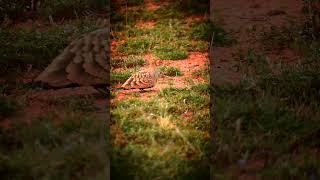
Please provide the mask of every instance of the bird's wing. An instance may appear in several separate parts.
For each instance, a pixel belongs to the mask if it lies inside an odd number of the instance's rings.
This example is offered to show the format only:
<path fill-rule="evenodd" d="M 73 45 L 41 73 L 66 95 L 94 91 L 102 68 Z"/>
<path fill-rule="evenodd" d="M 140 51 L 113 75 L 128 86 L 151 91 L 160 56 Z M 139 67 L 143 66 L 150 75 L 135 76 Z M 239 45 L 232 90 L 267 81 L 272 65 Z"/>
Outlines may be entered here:
<path fill-rule="evenodd" d="M 121 87 L 127 89 L 131 89 L 131 88 L 135 89 L 142 88 L 140 89 L 152 87 L 154 85 L 153 81 L 154 82 L 150 73 L 151 72 L 145 71 L 146 72 L 141 71 L 143 72 L 139 72 L 132 75 Z"/>
<path fill-rule="evenodd" d="M 109 70 L 109 45 L 108 41 L 109 35 L 109 28 L 103 28 L 89 33 L 83 36 L 83 37 L 72 42 L 66 47 L 62 53 L 55 58 L 52 62 L 35 80 L 41 82 L 46 83 L 50 86 L 57 87 L 64 86 L 75 83 L 81 85 L 85 85 L 106 84 L 108 80 Z"/>

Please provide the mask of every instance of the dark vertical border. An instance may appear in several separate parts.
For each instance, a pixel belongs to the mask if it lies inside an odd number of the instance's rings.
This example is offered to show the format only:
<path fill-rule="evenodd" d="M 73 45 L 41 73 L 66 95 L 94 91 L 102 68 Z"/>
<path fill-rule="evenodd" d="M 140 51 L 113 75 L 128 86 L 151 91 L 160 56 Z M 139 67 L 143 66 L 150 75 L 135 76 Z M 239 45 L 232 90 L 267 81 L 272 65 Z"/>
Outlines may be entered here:
<path fill-rule="evenodd" d="M 214 144 L 214 131 L 215 127 L 214 118 L 215 105 L 214 100 L 214 93 L 213 89 L 214 85 L 214 71 L 213 50 L 213 40 L 214 34 L 212 34 L 211 40 L 209 46 L 209 53 L 208 51 L 209 57 L 209 62 L 210 66 L 209 71 L 210 77 L 209 81 L 210 85 L 210 130 L 211 142 L 211 146 L 212 148 Z M 210 20 L 213 24 L 214 20 L 214 15 L 213 11 L 214 7 L 214 0 L 210 0 Z M 210 180 L 213 180 L 213 168 L 211 164 L 211 162 L 213 161 L 209 160 L 210 164 Z M 214 153 L 211 147 L 211 151 L 210 153 Z"/>

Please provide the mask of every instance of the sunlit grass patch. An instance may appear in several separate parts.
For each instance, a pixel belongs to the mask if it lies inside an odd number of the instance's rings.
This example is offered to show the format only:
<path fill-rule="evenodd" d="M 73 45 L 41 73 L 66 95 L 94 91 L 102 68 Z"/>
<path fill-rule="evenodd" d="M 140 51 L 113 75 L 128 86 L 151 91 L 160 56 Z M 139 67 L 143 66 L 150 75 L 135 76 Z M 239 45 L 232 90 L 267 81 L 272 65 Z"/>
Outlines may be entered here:
<path fill-rule="evenodd" d="M 209 99 L 208 97 L 200 94 L 194 91 L 186 89 L 187 88 L 182 89 L 178 88 L 167 88 L 163 90 L 159 93 L 160 98 L 161 97 L 163 97 L 168 101 L 173 104 L 180 104 L 179 108 L 186 110 L 189 109 L 197 108 L 201 108 L 208 107 Z"/>
<path fill-rule="evenodd" d="M 203 69 L 199 69 L 197 70 L 192 72 L 192 76 L 195 77 L 201 77 L 206 80 L 209 80 L 209 68 L 201 68 Z"/>
<path fill-rule="evenodd" d="M 127 143 L 122 142 L 120 147 L 116 143 L 113 147 L 112 169 L 122 167 L 128 169 L 125 173 L 118 172 L 115 177 L 123 177 L 129 179 L 129 177 L 143 177 L 149 179 L 160 178 L 195 179 L 209 176 L 209 171 L 206 173 L 199 173 L 204 171 L 197 169 L 198 165 L 208 169 L 204 155 L 206 152 L 205 147 L 209 137 L 207 132 L 209 119 L 206 119 L 208 112 L 203 111 L 195 116 L 197 118 L 188 125 L 181 116 L 187 109 L 183 104 L 186 104 L 196 111 L 200 109 L 208 108 L 199 104 L 207 104 L 205 99 L 210 100 L 203 85 L 194 86 L 195 90 L 179 89 L 167 89 L 160 92 L 159 97 L 152 98 L 147 101 L 135 98 L 128 99 L 115 102 L 112 109 L 112 116 L 115 124 L 111 126 L 116 126 L 120 127 L 126 138 Z M 176 107 L 181 110 L 175 112 Z M 198 162 L 196 167 L 194 162 Z"/>
<path fill-rule="evenodd" d="M 111 127 L 113 127 L 112 139 L 113 145 L 111 166 L 112 178 L 117 179 L 136 179 L 140 178 L 145 179 L 209 179 L 209 173 L 208 163 L 206 159 L 206 148 L 210 138 L 208 134 L 209 124 L 208 110 L 209 106 L 209 96 L 205 85 L 196 85 L 191 88 L 179 89 L 180 88 L 163 89 L 153 97 L 140 99 L 144 94 L 142 93 L 138 96 L 133 95 L 127 96 L 123 99 L 119 100 L 115 99 L 111 108 L 113 121 Z M 126 26 L 114 33 L 117 37 L 126 42 L 116 48 L 121 55 L 141 55 L 147 53 L 151 53 L 161 59 L 172 60 L 186 59 L 189 52 L 196 51 L 204 51 L 208 46 L 206 41 L 199 39 L 190 39 L 189 32 L 192 30 L 186 20 L 180 19 L 184 16 L 184 12 L 178 11 L 171 1 L 167 1 L 156 10 L 150 12 L 154 23 L 150 27 L 142 28 L 134 24 L 142 19 L 140 17 L 127 17 L 126 21 L 124 17 L 122 22 L 126 22 Z M 182 75 L 178 68 L 170 67 L 162 67 L 162 72 L 168 76 L 173 76 Z M 123 64 L 114 63 L 113 68 L 118 68 L 122 70 Z M 121 73 L 122 71 L 114 71 L 114 73 Z M 142 10 L 146 14 L 147 10 Z"/>
<path fill-rule="evenodd" d="M 183 14 L 182 12 L 177 10 L 177 4 L 172 3 L 168 3 L 163 5 L 159 8 L 154 11 L 154 12 L 160 20 L 161 19 L 176 19 L 183 18 Z"/>
<path fill-rule="evenodd" d="M 129 69 L 122 71 L 111 71 L 110 78 L 111 84 L 122 83 L 124 83 L 131 75 L 134 71 Z"/>
<path fill-rule="evenodd" d="M 181 20 L 173 19 L 167 20 L 160 20 L 156 22 L 155 26 L 148 28 L 139 28 L 133 27 L 125 31 L 121 32 L 115 33 L 121 39 L 126 41 L 117 47 L 117 49 L 120 53 L 129 54 L 141 54 L 146 53 L 151 51 L 157 56 L 162 59 L 166 59 L 175 60 L 187 58 L 188 52 L 199 51 L 203 52 L 208 48 L 208 44 L 207 40 L 198 39 L 194 38 L 192 39 L 189 35 L 191 30 L 189 26 L 185 21 Z"/>
<path fill-rule="evenodd" d="M 152 42 L 149 39 L 143 38 L 139 39 L 129 39 L 125 42 L 124 43 L 117 46 L 117 50 L 121 53 L 123 53 L 129 55 L 137 55 L 145 53 L 149 51 L 152 46 Z"/>
<path fill-rule="evenodd" d="M 181 70 L 179 68 L 168 66 L 161 66 L 160 69 L 162 73 L 163 71 L 164 75 L 171 76 L 181 76 L 182 74 Z"/>
<path fill-rule="evenodd" d="M 158 57 L 163 60 L 181 60 L 187 58 L 188 54 L 186 51 L 170 46 L 163 46 L 161 47 L 156 47 L 153 49 L 153 53 Z"/>
<path fill-rule="evenodd" d="M 138 67 L 142 66 L 146 64 L 146 62 L 144 58 L 140 56 L 134 56 L 130 55 L 132 56 L 122 57 L 115 57 L 111 59 L 111 67 L 114 68 L 131 68 Z"/>
<path fill-rule="evenodd" d="M 204 52 L 208 47 L 208 39 L 201 37 L 203 32 L 201 29 L 195 30 L 196 25 L 190 25 L 183 20 L 175 19 L 171 19 L 161 20 L 156 21 L 156 25 L 149 28 L 139 28 L 133 27 L 127 30 L 120 33 L 115 33 L 120 37 L 117 37 L 125 41 L 123 44 L 117 46 L 117 51 L 125 55 L 139 55 L 152 52 L 156 56 L 163 60 L 177 60 L 184 59 L 188 57 L 189 52 L 193 52 L 197 51 Z M 222 38 L 226 39 L 227 33 L 224 32 L 223 29 L 215 30 L 218 32 L 222 31 L 224 33 L 218 33 L 218 36 L 226 36 Z M 191 34 L 197 34 L 201 34 L 195 37 L 189 35 Z M 210 32 L 210 28 L 208 28 Z"/>
<path fill-rule="evenodd" d="M 138 28 L 133 27 L 129 29 L 126 32 L 126 36 L 129 37 L 137 37 L 141 36 L 150 35 L 152 33 L 151 30 L 152 29 L 148 29 Z"/>

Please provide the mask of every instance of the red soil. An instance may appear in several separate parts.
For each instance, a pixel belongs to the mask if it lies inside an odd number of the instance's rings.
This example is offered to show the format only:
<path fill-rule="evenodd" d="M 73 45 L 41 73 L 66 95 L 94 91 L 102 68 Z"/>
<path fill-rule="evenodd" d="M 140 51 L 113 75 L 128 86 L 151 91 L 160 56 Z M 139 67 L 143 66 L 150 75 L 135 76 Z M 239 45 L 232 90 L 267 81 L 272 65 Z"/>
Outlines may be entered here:
<path fill-rule="evenodd" d="M 224 29 L 232 34 L 238 42 L 236 45 L 229 47 L 215 47 L 213 51 L 214 60 L 213 58 L 212 69 L 215 73 L 215 82 L 220 83 L 226 81 L 237 81 L 241 78 L 241 74 L 235 71 L 234 65 L 237 63 L 232 56 L 232 55 L 237 53 L 240 49 L 246 50 L 250 48 L 257 52 L 263 52 L 265 46 L 261 38 L 261 33 L 268 30 L 272 26 L 277 26 L 279 27 L 284 25 L 288 22 L 288 18 L 296 20 L 301 20 L 302 18 L 301 12 L 302 4 L 302 0 L 271 0 L 267 1 L 261 0 L 240 0 L 236 1 L 230 0 L 215 0 L 214 11 L 216 12 L 215 21 L 222 25 Z M 267 58 L 271 60 L 282 59 L 287 62 L 295 61 L 300 58 L 296 53 L 289 49 L 277 49 L 267 51 Z M 255 31 L 251 30 L 255 28 Z"/>
<path fill-rule="evenodd" d="M 139 90 L 122 90 L 118 91 L 118 93 L 115 99 L 118 100 L 124 99 L 127 95 L 131 94 L 134 92 L 139 92 L 140 94 L 140 98 L 145 99 L 147 99 L 153 96 L 162 89 L 165 88 L 172 86 L 172 87 L 185 88 L 186 88 L 190 85 L 186 82 L 185 78 L 190 78 L 194 80 L 192 81 L 199 81 L 201 82 L 206 81 L 200 77 L 193 77 L 192 74 L 193 72 L 206 68 L 206 63 L 208 63 L 208 54 L 206 53 L 197 52 L 193 52 L 189 54 L 189 55 L 186 59 L 182 60 L 162 60 L 160 61 L 162 65 L 176 67 L 180 69 L 183 75 L 181 76 L 171 77 L 167 76 L 163 77 L 160 77 L 155 87 L 153 87 L 150 91 L 142 92 Z M 155 57 L 151 54 L 147 54 L 143 56 L 149 65 L 153 60 L 160 60 L 156 57 Z"/>

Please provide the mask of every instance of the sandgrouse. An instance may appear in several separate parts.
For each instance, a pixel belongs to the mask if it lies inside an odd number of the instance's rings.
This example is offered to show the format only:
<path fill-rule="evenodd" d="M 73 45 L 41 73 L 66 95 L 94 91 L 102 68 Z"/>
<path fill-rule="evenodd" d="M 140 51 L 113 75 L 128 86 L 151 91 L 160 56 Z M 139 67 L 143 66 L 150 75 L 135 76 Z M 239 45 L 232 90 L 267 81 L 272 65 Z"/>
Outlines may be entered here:
<path fill-rule="evenodd" d="M 126 89 L 138 89 L 142 90 L 154 87 L 156 85 L 157 81 L 160 76 L 160 71 L 159 67 L 154 66 L 150 68 L 149 69 L 140 71 L 131 75 L 121 87 L 121 88 Z M 159 63 L 159 61 L 155 63 Z"/>
<path fill-rule="evenodd" d="M 109 45 L 108 41 L 110 32 L 110 24 L 109 20 L 104 19 L 104 20 L 98 19 L 97 24 L 104 27 L 84 35 L 80 38 L 72 42 L 65 48 L 63 52 L 54 59 L 48 67 L 33 81 L 41 84 L 51 88 L 61 88 L 71 86 L 91 86 L 98 87 L 108 85 L 109 79 L 109 62 L 110 56 Z"/>

